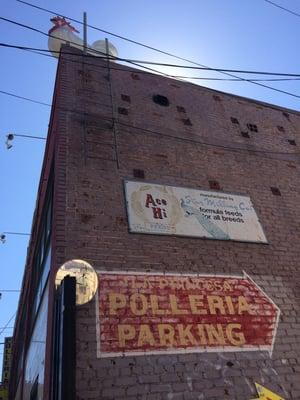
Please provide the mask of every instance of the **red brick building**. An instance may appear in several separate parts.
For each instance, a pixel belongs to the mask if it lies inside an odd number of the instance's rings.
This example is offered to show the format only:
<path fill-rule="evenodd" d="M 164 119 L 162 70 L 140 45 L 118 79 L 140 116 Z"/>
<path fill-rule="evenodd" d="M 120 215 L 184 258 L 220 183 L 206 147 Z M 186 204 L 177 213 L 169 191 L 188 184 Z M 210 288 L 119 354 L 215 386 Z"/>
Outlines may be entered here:
<path fill-rule="evenodd" d="M 133 69 L 95 57 L 85 56 L 79 51 L 66 47 L 59 60 L 48 136 L 14 336 L 12 372 L 10 387 L 10 399 L 203 399 L 250 399 L 258 397 L 254 383 L 261 384 L 285 399 L 300 399 L 300 365 L 299 238 L 300 204 L 299 174 L 300 116 L 298 112 Z M 89 302 L 75 307 L 74 280 L 70 279 L 56 291 L 54 282 L 57 270 L 67 261 L 75 259 L 87 261 L 99 274 L 99 291 Z M 202 200 L 197 204 L 190 199 L 194 196 Z M 111 275 L 98 271 L 114 271 Z"/>

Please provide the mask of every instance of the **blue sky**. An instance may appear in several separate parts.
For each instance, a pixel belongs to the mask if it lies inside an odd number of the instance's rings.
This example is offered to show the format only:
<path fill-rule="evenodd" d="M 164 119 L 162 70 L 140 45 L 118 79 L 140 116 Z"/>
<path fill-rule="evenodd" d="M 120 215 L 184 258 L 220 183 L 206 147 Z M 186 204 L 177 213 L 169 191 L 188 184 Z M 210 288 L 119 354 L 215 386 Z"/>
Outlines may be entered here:
<path fill-rule="evenodd" d="M 64 15 L 81 20 L 83 11 L 87 11 L 88 23 L 101 28 L 211 67 L 293 73 L 300 72 L 299 61 L 300 18 L 282 11 L 263 0 L 188 0 L 184 1 L 174 0 L 153 1 L 139 0 L 112 0 L 105 2 L 94 0 L 85 1 L 81 0 L 31 0 L 34 4 L 50 9 Z M 20 100 L 0 93 L 1 110 L 0 127 L 0 175 L 1 183 L 0 232 L 30 232 L 31 224 L 44 149 L 44 141 L 15 137 L 11 150 L 6 150 L 5 137 L 7 133 L 41 136 L 47 136 L 50 108 Z M 1 67 L 1 77 L 0 90 L 35 99 L 51 104 L 57 62 L 55 58 L 44 57 L 28 52 L 0 47 Z M 8 235 L 5 245 L 0 243 L 1 275 L 0 290 L 20 289 L 28 241 L 28 236 Z M 197 84 L 299 110 L 299 99 L 244 82 L 196 81 Z M 1 16 L 47 32 L 52 25 L 50 21 L 51 15 L 26 6 L 14 0 L 1 0 Z M 0 41 L 10 44 L 47 49 L 47 37 L 0 20 Z M 106 35 L 118 49 L 120 57 L 183 64 L 183 62 Z M 3 292 L 0 302 L 0 328 L 4 326 L 17 309 L 18 293 Z M 265 82 L 270 86 L 300 95 L 300 81 L 284 82 Z M 226 76 L 209 72 L 191 71 L 167 68 L 165 72 L 183 75 L 221 78 Z M 276 0 L 278 4 L 300 13 L 300 3 L 295 0 Z M 106 37 L 102 33 L 88 29 L 88 43 Z M 5 336 L 11 334 L 13 330 L 6 330 L 1 334 L 0 343 Z M 82 32 L 82 26 L 74 24 L 76 28 Z M 0 363 L 2 356 L 3 347 L 0 346 Z"/>

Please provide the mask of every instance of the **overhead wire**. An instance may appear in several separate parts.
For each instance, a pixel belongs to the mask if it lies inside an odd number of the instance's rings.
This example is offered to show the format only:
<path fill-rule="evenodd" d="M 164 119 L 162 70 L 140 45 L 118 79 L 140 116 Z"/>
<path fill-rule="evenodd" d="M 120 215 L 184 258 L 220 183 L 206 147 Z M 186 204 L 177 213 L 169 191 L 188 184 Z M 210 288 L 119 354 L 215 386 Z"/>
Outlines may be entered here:
<path fill-rule="evenodd" d="M 16 314 L 16 311 L 10 318 L 7 323 L 6 323 L 4 327 L 0 328 L 0 337 L 4 331 L 8 326 L 11 321 L 15 318 Z"/>
<path fill-rule="evenodd" d="M 22 96 L 9 92 L 1 90 L 0 89 L 0 93 L 6 95 L 20 99 L 34 103 L 41 105 L 42 105 L 46 106 L 51 107 L 51 104 L 42 102 L 37 100 L 32 99 L 27 97 Z"/>
<path fill-rule="evenodd" d="M 287 73 L 264 71 L 242 70 L 235 70 L 223 69 L 219 68 L 214 70 L 214 72 L 227 71 L 233 71 L 244 74 L 266 75 L 269 76 L 280 76 L 300 78 L 300 73 Z M 122 58 L 117 57 L 118 62 L 119 61 L 140 63 L 141 64 L 149 64 L 157 66 L 166 66 L 170 67 L 206 71 L 211 71 L 211 68 L 193 67 L 188 66 L 173 64 L 162 63 L 143 60 L 134 60 Z M 16 45 L 5 43 L 0 43 L 0 47 L 4 47 L 28 51 L 32 51 L 36 53 L 41 55 L 45 55 L 49 56 L 49 54 L 45 54 L 43 53 L 60 54 L 60 51 L 53 51 L 53 50 L 31 47 Z M 200 77 L 181 76 L 168 74 L 170 76 L 176 78 L 197 79 L 220 80 L 240 81 L 240 78 L 234 78 L 230 79 L 222 78 Z M 68 52 L 64 51 L 64 54 L 68 54 L 73 56 L 77 56 L 82 58 L 82 54 L 77 54 L 73 52 Z M 111 68 L 113 69 L 127 72 L 126 70 L 119 68 Z M 85 57 L 90 57 L 94 58 L 96 56 L 87 54 Z M 107 56 L 98 57 L 100 58 L 107 59 Z M 288 80 L 286 79 L 269 79 L 273 80 Z M 257 81 L 257 79 L 251 79 L 251 81 Z M 87 64 L 91 65 L 95 66 L 95 64 Z M 101 68 L 106 68 L 105 65 Z M 263 81 L 268 80 L 268 79 L 263 79 Z M 53 57 L 50 55 L 52 59 Z"/>
<path fill-rule="evenodd" d="M 274 6 L 291 14 L 295 16 L 300 17 L 300 14 L 293 11 L 274 2 L 270 0 L 263 0 L 266 2 Z"/>
<path fill-rule="evenodd" d="M 139 130 L 153 134 L 159 135 L 163 137 L 167 137 L 185 142 L 188 142 L 201 145 L 208 146 L 230 150 L 237 151 L 256 153 L 267 154 L 290 155 L 294 156 L 298 153 L 292 152 L 283 152 L 264 150 L 253 149 L 229 146 L 191 139 L 192 138 L 185 138 L 178 136 L 173 135 L 144 128 L 135 126 L 130 124 L 127 124 L 119 120 L 115 121 L 120 125 L 127 127 L 131 129 Z M 87 113 L 82 111 L 74 110 L 63 107 L 58 106 L 58 108 L 64 111 L 78 114 L 83 115 L 87 115 Z M 112 117 L 107 117 L 101 116 L 102 119 L 112 122 Z M 15 96 L 24 100 L 28 100 L 28 98 L 20 96 Z M 46 103 L 42 103 L 43 105 Z"/>
<path fill-rule="evenodd" d="M 149 49 L 169 56 L 199 66 L 208 68 L 213 71 L 215 69 L 191 60 L 173 54 L 142 43 L 113 33 L 94 26 L 89 24 L 87 24 L 88 27 L 121 39 L 132 43 Z M 300 96 L 296 95 L 296 94 L 267 85 L 260 82 L 254 81 L 234 75 L 234 74 L 222 71 L 215 71 L 222 74 L 227 75 L 233 78 L 237 78 L 243 81 L 271 90 L 294 97 L 300 98 Z M 15 0 L 18 2 L 51 14 L 59 15 L 79 24 L 83 25 L 83 22 L 62 14 L 36 5 L 22 0 Z"/>
<path fill-rule="evenodd" d="M 38 29 L 28 25 L 14 21 L 10 19 L 4 17 L 0 17 L 0 20 L 19 26 L 23 28 L 31 30 L 35 32 L 43 35 L 49 37 L 56 39 L 60 39 L 60 38 L 54 35 L 47 33 L 44 32 Z M 156 70 L 152 68 L 141 65 L 132 61 L 126 61 L 129 63 L 133 65 L 138 66 L 149 71 L 159 73 L 162 75 L 170 77 L 169 76 L 169 75 L 162 72 Z M 95 49 L 89 49 L 89 51 L 91 51 L 96 54 L 99 54 L 104 55 L 106 54 Z M 76 43 L 69 41 L 70 44 L 75 44 L 76 46 Z M 108 57 L 106 56 L 106 58 L 110 58 Z M 116 57 L 112 58 L 115 59 L 115 58 Z"/>

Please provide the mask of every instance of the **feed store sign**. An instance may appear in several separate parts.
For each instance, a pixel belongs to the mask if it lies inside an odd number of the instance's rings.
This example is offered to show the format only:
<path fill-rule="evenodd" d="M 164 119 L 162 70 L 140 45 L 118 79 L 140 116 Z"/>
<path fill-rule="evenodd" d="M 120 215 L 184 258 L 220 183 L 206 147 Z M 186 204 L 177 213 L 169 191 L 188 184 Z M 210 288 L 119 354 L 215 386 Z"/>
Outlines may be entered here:
<path fill-rule="evenodd" d="M 268 243 L 264 233 L 250 199 L 248 196 L 229 194 L 220 192 L 206 191 L 140 182 L 125 181 L 125 189 L 129 227 L 130 232 L 141 233 L 186 236 L 223 240 L 229 240 L 262 243 Z"/>

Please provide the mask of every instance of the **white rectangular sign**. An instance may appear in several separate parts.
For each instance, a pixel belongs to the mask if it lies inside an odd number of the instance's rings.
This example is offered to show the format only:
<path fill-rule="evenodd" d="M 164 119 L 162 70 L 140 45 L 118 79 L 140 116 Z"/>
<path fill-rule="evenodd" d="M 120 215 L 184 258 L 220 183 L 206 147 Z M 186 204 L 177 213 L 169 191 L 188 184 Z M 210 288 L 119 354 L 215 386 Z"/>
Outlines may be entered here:
<path fill-rule="evenodd" d="M 229 240 L 251 242 L 268 243 L 249 197 L 245 196 L 218 192 L 197 190 L 188 188 L 168 186 L 150 183 L 130 181 L 125 181 L 125 187 L 129 225 L 130 232 L 197 237 L 222 240 Z"/>

